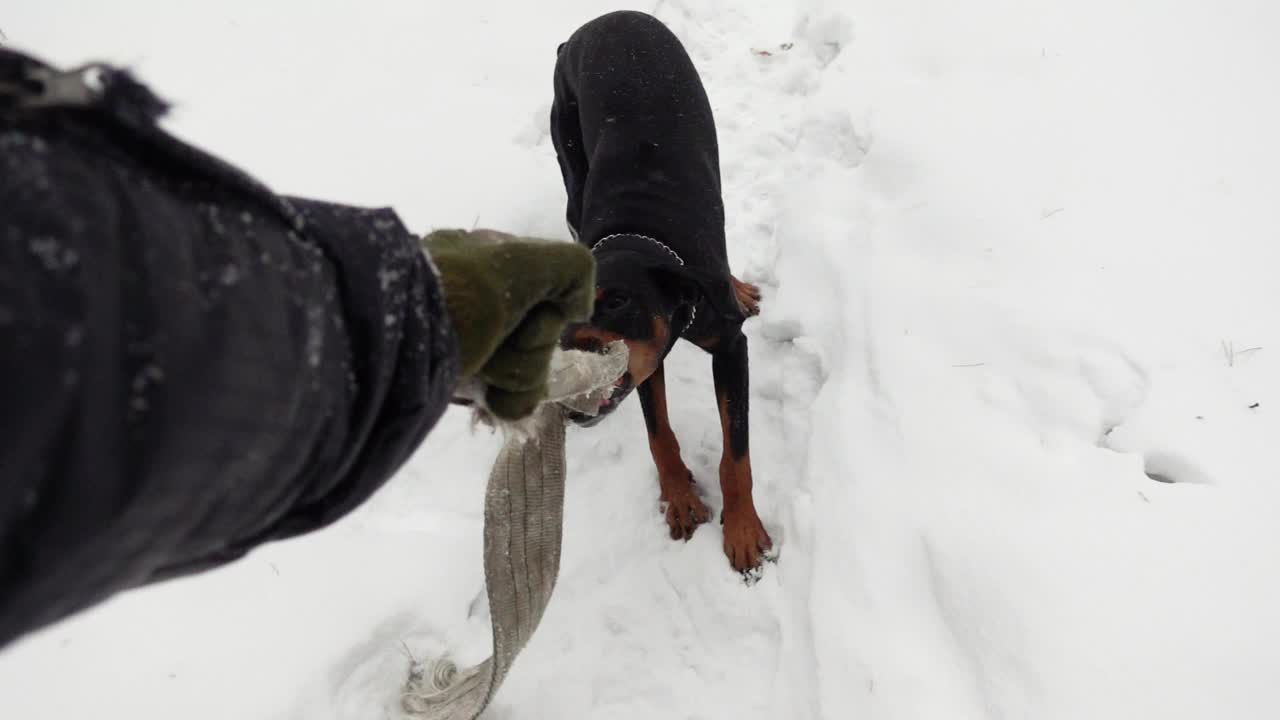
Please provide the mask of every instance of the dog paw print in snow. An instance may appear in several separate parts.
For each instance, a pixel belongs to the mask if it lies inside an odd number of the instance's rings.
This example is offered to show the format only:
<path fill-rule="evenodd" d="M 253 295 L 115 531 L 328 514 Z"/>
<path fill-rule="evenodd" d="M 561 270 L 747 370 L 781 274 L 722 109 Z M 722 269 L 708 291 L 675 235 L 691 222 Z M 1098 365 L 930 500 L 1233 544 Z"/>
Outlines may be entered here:
<path fill-rule="evenodd" d="M 854 39 L 853 24 L 847 16 L 839 12 L 830 11 L 806 15 L 798 22 L 794 33 L 799 45 L 813 54 L 820 67 L 825 68 L 833 62 Z"/>

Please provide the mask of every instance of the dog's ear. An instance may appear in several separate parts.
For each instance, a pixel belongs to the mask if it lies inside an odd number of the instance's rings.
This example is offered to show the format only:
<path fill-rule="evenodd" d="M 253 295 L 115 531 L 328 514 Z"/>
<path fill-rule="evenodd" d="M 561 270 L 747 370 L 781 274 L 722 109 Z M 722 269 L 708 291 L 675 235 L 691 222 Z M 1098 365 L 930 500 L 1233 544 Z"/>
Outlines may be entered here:
<path fill-rule="evenodd" d="M 683 304 L 694 304 L 700 299 L 705 299 L 715 313 L 727 319 L 739 322 L 745 320 L 747 316 L 739 304 L 728 276 L 722 276 L 685 266 L 655 266 L 650 270 L 655 276 L 659 285 L 667 290 Z"/>

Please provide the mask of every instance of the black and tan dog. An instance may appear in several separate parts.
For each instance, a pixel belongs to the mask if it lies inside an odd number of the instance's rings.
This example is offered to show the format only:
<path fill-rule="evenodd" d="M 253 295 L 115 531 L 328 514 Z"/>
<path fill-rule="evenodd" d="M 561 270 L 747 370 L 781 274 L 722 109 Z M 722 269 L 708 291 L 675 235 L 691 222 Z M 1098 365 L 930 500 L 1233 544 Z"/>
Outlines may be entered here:
<path fill-rule="evenodd" d="M 633 388 L 638 389 L 672 538 L 687 539 L 710 513 L 697 494 L 668 419 L 663 361 L 678 339 L 686 339 L 710 353 L 724 443 L 719 472 L 723 494 L 724 551 L 739 572 L 758 566 L 772 544 L 753 503 L 748 421 L 748 349 L 741 323 L 758 312 L 759 289 L 732 277 L 727 261 L 716 130 L 708 98 L 689 56 L 675 35 L 655 18 L 638 12 L 614 12 L 587 23 L 560 47 L 555 72 L 551 130 L 568 196 L 567 220 L 577 240 L 591 248 L 597 259 L 596 311 L 588 324 L 568 328 L 563 345 L 587 350 L 621 338 L 630 348 L 630 368 L 596 418 L 578 418 L 582 424 L 592 424 L 612 412 Z"/>

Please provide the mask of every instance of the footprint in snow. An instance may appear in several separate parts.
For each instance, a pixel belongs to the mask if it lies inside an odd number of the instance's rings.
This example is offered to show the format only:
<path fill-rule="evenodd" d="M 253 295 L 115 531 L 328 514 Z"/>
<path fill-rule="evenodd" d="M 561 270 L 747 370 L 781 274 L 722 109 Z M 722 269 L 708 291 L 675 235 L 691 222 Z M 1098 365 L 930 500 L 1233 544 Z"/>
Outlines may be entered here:
<path fill-rule="evenodd" d="M 1170 484 L 1188 484 L 1211 485 L 1215 484 L 1213 478 L 1195 462 L 1175 451 L 1160 450 L 1147 452 L 1144 457 L 1144 472 L 1151 479 L 1158 482 Z"/>

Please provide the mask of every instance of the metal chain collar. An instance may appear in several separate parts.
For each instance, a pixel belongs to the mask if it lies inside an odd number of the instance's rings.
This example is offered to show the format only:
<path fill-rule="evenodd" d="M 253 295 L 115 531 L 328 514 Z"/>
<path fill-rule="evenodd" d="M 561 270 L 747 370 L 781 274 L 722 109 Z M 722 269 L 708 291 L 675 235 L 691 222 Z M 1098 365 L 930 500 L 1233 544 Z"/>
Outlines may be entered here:
<path fill-rule="evenodd" d="M 594 253 L 610 240 L 621 237 L 633 237 L 645 240 L 657 246 L 672 256 L 682 268 L 686 264 L 682 257 L 666 244 L 649 236 L 632 233 L 616 233 L 604 237 L 597 241 L 591 248 L 591 252 Z M 689 319 L 679 334 L 683 335 L 692 325 L 696 317 L 696 303 L 689 306 L 690 312 Z"/>

